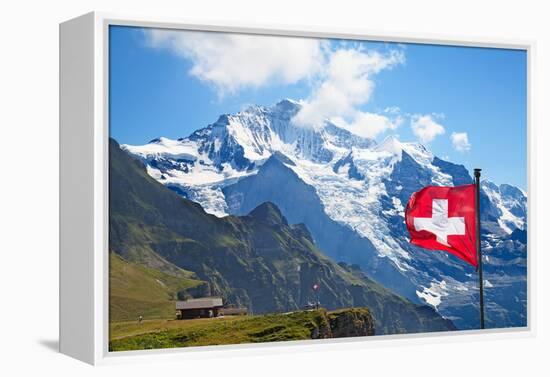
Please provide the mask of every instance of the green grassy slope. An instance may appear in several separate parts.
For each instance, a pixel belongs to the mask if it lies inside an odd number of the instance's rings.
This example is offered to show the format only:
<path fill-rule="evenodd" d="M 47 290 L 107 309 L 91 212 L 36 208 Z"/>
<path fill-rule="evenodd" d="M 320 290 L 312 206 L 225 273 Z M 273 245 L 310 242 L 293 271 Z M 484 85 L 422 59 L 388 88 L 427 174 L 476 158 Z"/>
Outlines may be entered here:
<path fill-rule="evenodd" d="M 126 261 L 115 253 L 110 253 L 109 262 L 109 311 L 110 321 L 122 321 L 135 320 L 141 315 L 144 319 L 163 318 L 175 318 L 175 301 L 177 293 L 202 285 L 205 282 L 192 278 L 192 274 L 182 272 L 180 276 L 169 275 L 164 272 Z"/>
<path fill-rule="evenodd" d="M 230 317 L 220 318 L 176 321 L 155 321 L 145 322 L 140 325 L 135 322 L 117 324 L 113 326 L 113 337 L 109 347 L 111 351 L 135 350 L 161 348 L 250 343 L 297 340 L 357 336 L 366 336 L 374 334 L 372 317 L 366 308 L 357 308 L 330 312 L 323 310 L 304 311 L 282 314 L 272 314 L 257 316 Z"/>

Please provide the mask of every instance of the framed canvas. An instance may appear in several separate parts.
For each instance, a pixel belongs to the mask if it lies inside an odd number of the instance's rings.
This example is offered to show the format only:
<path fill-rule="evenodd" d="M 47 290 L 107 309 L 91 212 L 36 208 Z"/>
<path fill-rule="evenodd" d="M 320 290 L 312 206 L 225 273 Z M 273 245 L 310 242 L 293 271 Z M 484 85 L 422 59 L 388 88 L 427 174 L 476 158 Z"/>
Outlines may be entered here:
<path fill-rule="evenodd" d="M 534 253 L 529 242 L 533 200 L 529 155 L 531 151 L 530 57 L 534 46 L 530 42 L 450 39 L 356 31 L 185 22 L 93 13 L 60 24 L 60 351 L 92 364 L 146 357 L 180 357 L 206 350 L 214 354 L 234 352 L 283 352 L 294 347 L 341 347 L 352 344 L 376 347 L 378 338 L 398 342 L 446 341 L 532 334 L 533 323 L 530 294 Z"/>

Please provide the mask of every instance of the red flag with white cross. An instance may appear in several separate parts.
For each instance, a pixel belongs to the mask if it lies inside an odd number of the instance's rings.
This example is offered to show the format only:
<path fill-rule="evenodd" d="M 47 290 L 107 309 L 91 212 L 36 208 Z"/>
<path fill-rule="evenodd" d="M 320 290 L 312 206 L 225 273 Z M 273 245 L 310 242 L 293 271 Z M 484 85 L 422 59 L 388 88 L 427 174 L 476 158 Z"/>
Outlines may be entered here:
<path fill-rule="evenodd" d="M 477 235 L 476 212 L 476 184 L 451 187 L 428 186 L 414 193 L 409 200 L 405 213 L 405 222 L 411 237 L 411 243 L 424 248 L 434 250 L 442 250 L 450 253 L 476 267 L 478 266 L 478 259 L 476 249 Z"/>

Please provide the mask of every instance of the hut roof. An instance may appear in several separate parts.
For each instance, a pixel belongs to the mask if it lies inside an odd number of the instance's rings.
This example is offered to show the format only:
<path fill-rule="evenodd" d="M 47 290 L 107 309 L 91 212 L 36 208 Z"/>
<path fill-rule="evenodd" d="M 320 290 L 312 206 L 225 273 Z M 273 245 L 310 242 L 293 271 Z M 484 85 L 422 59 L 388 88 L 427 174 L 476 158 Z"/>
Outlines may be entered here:
<path fill-rule="evenodd" d="M 223 302 L 222 298 L 218 297 L 207 297 L 205 298 L 191 299 L 183 301 L 176 301 L 176 309 L 180 310 L 191 309 L 200 309 L 218 307 L 223 307 Z"/>

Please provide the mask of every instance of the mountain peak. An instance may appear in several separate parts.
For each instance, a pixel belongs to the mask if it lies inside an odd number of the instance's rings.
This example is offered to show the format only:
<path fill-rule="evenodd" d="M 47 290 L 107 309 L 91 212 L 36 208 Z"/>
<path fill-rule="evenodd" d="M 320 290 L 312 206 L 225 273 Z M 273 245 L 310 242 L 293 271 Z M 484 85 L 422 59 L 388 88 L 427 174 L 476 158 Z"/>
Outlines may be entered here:
<path fill-rule="evenodd" d="M 295 116 L 301 108 L 301 104 L 297 101 L 287 98 L 285 98 L 277 103 L 271 108 L 272 112 L 284 114 L 291 118 Z"/>
<path fill-rule="evenodd" d="M 252 217 L 270 225 L 288 225 L 286 218 L 282 214 L 279 208 L 273 203 L 268 201 L 261 204 L 251 211 L 248 216 Z"/>
<path fill-rule="evenodd" d="M 391 135 L 385 138 L 382 142 L 375 147 L 376 152 L 377 151 L 384 151 L 390 153 L 394 155 L 401 155 L 401 153 L 403 149 L 403 145 L 395 136 Z"/>
<path fill-rule="evenodd" d="M 219 127 L 224 127 L 228 125 L 229 124 L 229 120 L 230 114 L 221 114 L 218 118 L 216 122 L 214 123 L 213 124 L 214 127 L 218 126 Z"/>
<path fill-rule="evenodd" d="M 526 196 L 525 192 L 519 188 L 511 185 L 510 184 L 506 184 L 504 183 L 499 186 L 500 191 L 503 195 L 512 197 L 521 198 Z"/>
<path fill-rule="evenodd" d="M 294 115 L 301 107 L 300 102 L 289 98 L 284 98 L 278 102 L 273 105 L 269 106 L 260 105 L 256 104 L 250 104 L 243 110 L 237 114 L 249 113 L 252 114 L 259 114 L 268 112 L 291 113 Z"/>
<path fill-rule="evenodd" d="M 301 106 L 299 102 L 299 101 L 294 100 L 289 98 L 285 98 L 281 100 L 274 106 L 279 107 L 287 107 L 292 108 L 299 107 Z"/>
<path fill-rule="evenodd" d="M 287 165 L 296 166 L 296 165 L 292 160 L 282 153 L 278 151 L 274 151 L 271 155 L 265 163 L 265 164 L 282 163 Z"/>
<path fill-rule="evenodd" d="M 481 181 L 481 185 L 482 187 L 490 189 L 494 191 L 499 191 L 499 187 L 494 183 L 491 181 L 487 179 L 482 179 Z"/>

